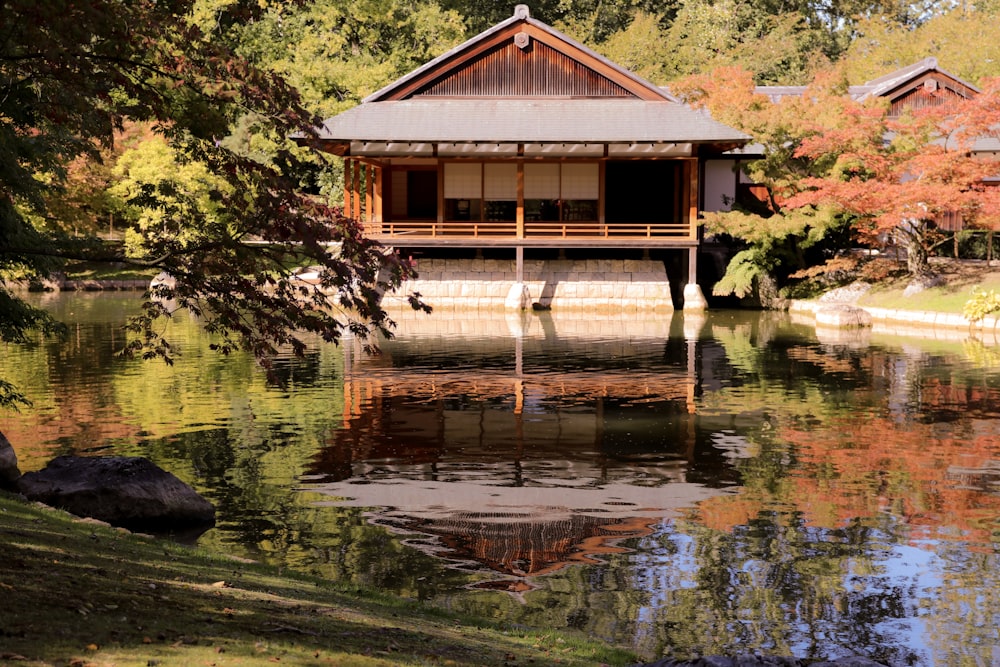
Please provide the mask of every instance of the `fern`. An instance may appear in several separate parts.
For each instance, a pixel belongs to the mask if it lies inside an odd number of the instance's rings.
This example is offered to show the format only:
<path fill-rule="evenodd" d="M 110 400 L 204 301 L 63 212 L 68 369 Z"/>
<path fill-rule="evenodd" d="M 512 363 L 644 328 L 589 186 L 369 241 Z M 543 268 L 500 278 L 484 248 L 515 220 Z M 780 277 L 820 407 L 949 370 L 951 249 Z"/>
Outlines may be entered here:
<path fill-rule="evenodd" d="M 725 275 L 713 286 L 713 295 L 718 296 L 724 296 L 733 295 L 742 298 L 752 293 L 754 281 L 765 269 L 760 262 L 759 251 L 753 247 L 738 253 L 730 260 Z"/>
<path fill-rule="evenodd" d="M 971 323 L 975 323 L 981 321 L 985 316 L 995 312 L 1000 311 L 1000 296 L 993 289 L 986 291 L 977 286 L 973 288 L 970 298 L 963 307 L 963 316 Z"/>

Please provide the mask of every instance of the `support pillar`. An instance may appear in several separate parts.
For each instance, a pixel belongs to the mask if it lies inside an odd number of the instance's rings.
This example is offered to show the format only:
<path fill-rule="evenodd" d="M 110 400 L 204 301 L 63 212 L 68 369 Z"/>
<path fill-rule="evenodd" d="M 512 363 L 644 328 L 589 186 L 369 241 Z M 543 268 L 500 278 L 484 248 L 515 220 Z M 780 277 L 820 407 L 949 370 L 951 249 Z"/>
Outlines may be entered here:
<path fill-rule="evenodd" d="M 527 287 L 524 283 L 523 270 L 523 256 L 524 252 L 523 247 L 519 246 L 516 249 L 516 276 L 515 281 L 512 285 L 505 300 L 505 307 L 509 309 L 526 310 L 530 302 L 530 296 Z"/>
<path fill-rule="evenodd" d="M 698 250 L 697 246 L 692 246 L 688 251 L 688 283 L 685 285 L 683 293 L 683 311 L 702 311 L 707 309 L 708 305 L 701 288 L 697 281 L 697 254 Z"/>

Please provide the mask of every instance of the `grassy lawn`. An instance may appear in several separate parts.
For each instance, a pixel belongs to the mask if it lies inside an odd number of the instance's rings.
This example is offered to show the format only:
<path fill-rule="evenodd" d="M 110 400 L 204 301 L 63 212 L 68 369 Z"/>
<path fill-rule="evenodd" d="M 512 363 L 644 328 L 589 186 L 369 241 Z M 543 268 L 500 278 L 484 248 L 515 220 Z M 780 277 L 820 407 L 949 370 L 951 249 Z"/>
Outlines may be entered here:
<path fill-rule="evenodd" d="M 971 295 L 973 288 L 977 286 L 985 290 L 1000 290 L 1000 268 L 995 261 L 992 266 L 987 266 L 984 262 L 966 261 L 961 262 L 939 261 L 932 264 L 937 274 L 945 280 L 943 285 L 930 288 L 911 296 L 904 296 L 904 292 L 909 282 L 909 278 L 904 276 L 891 279 L 876 284 L 871 291 L 859 300 L 858 305 L 882 308 L 953 313 L 961 313 L 964 305 Z"/>
<path fill-rule="evenodd" d="M 204 551 L 130 534 L 29 503 L 0 491 L 0 595 L 0 664 L 77 666 L 302 665 L 372 666 L 397 665 L 509 666 L 516 665 L 628 665 L 637 661 L 634 655 L 576 634 L 508 628 L 493 622 L 449 614 L 426 605 L 295 574 L 282 574 L 266 566 L 212 556 Z"/>
<path fill-rule="evenodd" d="M 140 269 L 136 267 L 95 262 L 71 261 L 63 268 L 68 280 L 151 280 L 160 271 L 157 269 Z"/>

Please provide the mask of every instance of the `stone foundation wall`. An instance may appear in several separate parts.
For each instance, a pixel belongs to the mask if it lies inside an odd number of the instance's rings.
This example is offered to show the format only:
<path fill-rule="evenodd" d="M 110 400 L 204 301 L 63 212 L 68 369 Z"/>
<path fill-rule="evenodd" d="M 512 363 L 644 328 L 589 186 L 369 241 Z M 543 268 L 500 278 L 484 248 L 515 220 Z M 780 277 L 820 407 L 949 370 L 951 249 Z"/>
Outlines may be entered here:
<path fill-rule="evenodd" d="M 663 262 L 654 260 L 587 259 L 583 260 L 525 260 L 523 267 L 523 284 L 527 294 L 526 308 L 534 304 L 555 310 L 572 309 L 594 311 L 646 310 L 668 312 L 674 310 L 670 287 Z M 419 292 L 431 307 L 503 308 L 516 283 L 516 261 L 491 259 L 423 259 L 417 265 L 418 279 L 406 282 L 400 293 Z M 388 302 L 402 297 L 398 294 L 386 296 Z"/>

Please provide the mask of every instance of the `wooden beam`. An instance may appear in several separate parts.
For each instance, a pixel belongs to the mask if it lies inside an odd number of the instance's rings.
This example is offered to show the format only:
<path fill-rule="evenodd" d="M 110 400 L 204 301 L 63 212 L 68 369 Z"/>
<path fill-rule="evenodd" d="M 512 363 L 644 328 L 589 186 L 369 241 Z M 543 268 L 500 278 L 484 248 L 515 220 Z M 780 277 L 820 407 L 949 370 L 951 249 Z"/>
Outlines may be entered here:
<path fill-rule="evenodd" d="M 663 101 L 669 99 L 663 91 L 645 85 L 635 79 L 624 70 L 613 69 L 595 55 L 588 53 L 569 43 L 562 40 L 556 40 L 553 35 L 536 26 L 528 24 L 523 26 L 523 30 L 533 39 L 538 39 L 548 46 L 594 71 L 620 86 L 640 99 L 651 101 Z"/>
<path fill-rule="evenodd" d="M 481 54 L 512 38 L 515 33 L 520 31 L 520 26 L 515 26 L 499 32 L 487 39 L 473 45 L 464 52 L 454 55 L 450 60 L 440 63 L 437 68 L 429 70 L 414 78 L 403 86 L 391 91 L 389 95 L 371 100 L 374 101 L 382 101 L 401 100 L 407 98 L 417 90 L 450 71 L 455 71 Z"/>
<path fill-rule="evenodd" d="M 639 99 L 661 101 L 670 99 L 665 93 L 635 78 L 625 70 L 610 66 L 607 62 L 548 31 L 529 22 L 518 21 L 478 42 L 471 43 L 464 51 L 454 54 L 448 59 L 438 63 L 436 67 L 424 71 L 399 86 L 391 88 L 382 96 L 369 101 L 385 101 L 406 99 L 422 88 L 441 78 L 459 70 L 483 54 L 514 38 L 517 33 L 524 32 L 533 40 L 537 40 L 554 50 L 590 69 L 621 87 Z"/>

